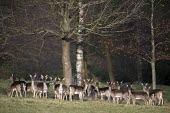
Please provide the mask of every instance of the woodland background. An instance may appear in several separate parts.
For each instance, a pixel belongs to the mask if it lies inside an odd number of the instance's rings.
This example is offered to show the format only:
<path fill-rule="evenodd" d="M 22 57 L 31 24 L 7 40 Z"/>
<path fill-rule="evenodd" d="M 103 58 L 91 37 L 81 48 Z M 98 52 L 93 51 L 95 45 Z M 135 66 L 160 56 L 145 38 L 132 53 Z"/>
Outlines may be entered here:
<path fill-rule="evenodd" d="M 34 74 L 40 75 L 42 74 L 54 77 L 63 77 L 62 50 L 62 41 L 65 39 L 51 32 L 44 32 L 45 30 L 50 29 L 56 30 L 60 33 L 59 27 L 61 27 L 61 17 L 59 16 L 54 17 L 53 13 L 47 13 L 51 11 L 52 3 L 55 2 L 56 4 L 64 0 L 0 0 L 0 79 L 8 79 L 13 74 L 20 78 L 27 80 L 30 80 L 29 75 Z M 133 18 L 127 22 L 116 26 L 112 26 L 108 29 L 86 30 L 87 34 L 83 36 L 84 40 L 82 44 L 84 53 L 83 78 L 92 78 L 96 81 L 101 81 L 105 82 L 110 80 L 109 71 L 111 71 L 116 81 L 133 82 L 152 82 L 152 73 L 150 63 L 142 59 L 150 56 L 149 52 L 151 51 L 150 42 L 150 36 L 151 32 L 150 27 L 150 21 L 147 19 L 150 18 L 150 0 L 144 0 L 138 10 L 133 14 Z M 169 48 L 170 32 L 169 20 L 170 16 L 170 0 L 155 0 L 154 22 L 155 30 L 155 42 L 160 46 L 156 48 L 156 57 L 158 58 L 156 62 L 156 70 L 157 84 L 170 85 L 170 52 Z M 84 9 L 86 13 L 85 12 L 84 20 L 87 27 L 90 26 L 90 21 L 97 19 L 103 10 L 107 3 L 106 0 L 86 0 L 84 3 L 94 4 Z M 76 59 L 77 39 L 76 33 L 73 33 L 72 37 L 65 41 L 70 41 L 70 55 L 72 70 L 72 75 L 74 79 L 76 72 Z M 110 0 L 118 5 L 128 1 L 126 0 Z M 76 17 L 78 13 L 73 13 L 73 9 L 68 18 Z M 70 26 L 76 25 L 77 18 L 74 18 L 74 22 L 72 22 Z M 112 9 L 109 8 L 104 13 L 110 13 Z M 106 18 L 108 19 L 106 23 L 112 22 L 112 18 Z M 100 23 L 104 23 L 103 21 L 99 21 L 98 25 L 100 28 Z M 128 0 L 132 3 L 137 2 L 134 0 Z M 108 69 L 110 65 L 107 63 L 111 63 L 111 70 Z M 66 3 L 74 0 L 65 0 Z M 140 60 L 138 56 L 142 56 Z M 74 3 L 79 2 L 75 0 Z"/>

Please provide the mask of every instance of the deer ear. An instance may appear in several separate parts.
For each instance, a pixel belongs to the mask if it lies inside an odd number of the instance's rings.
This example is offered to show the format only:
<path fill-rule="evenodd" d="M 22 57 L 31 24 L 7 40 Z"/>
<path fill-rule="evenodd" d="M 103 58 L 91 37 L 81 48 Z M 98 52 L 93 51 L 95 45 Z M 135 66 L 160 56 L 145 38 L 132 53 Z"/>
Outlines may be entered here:
<path fill-rule="evenodd" d="M 132 84 L 131 87 L 132 89 Z"/>
<path fill-rule="evenodd" d="M 36 76 L 38 75 L 34 75 L 34 79 Z"/>
<path fill-rule="evenodd" d="M 52 81 L 52 77 L 50 77 L 51 82 Z"/>
<path fill-rule="evenodd" d="M 144 85 L 147 86 L 149 84 L 147 83 Z"/>
<path fill-rule="evenodd" d="M 143 86 L 144 86 L 142 82 L 141 84 Z"/>
<path fill-rule="evenodd" d="M 47 80 L 48 76 L 48 75 L 46 75 L 45 77 Z"/>
<path fill-rule="evenodd" d="M 123 82 L 124 81 L 121 81 L 121 85 Z"/>
<path fill-rule="evenodd" d="M 44 78 L 44 76 L 42 74 L 41 77 L 42 81 Z"/>
<path fill-rule="evenodd" d="M 12 73 L 12 78 L 14 76 Z"/>
<path fill-rule="evenodd" d="M 152 87 L 147 88 L 150 89 Z"/>
<path fill-rule="evenodd" d="M 86 84 L 86 80 L 84 79 L 83 80 Z"/>
<path fill-rule="evenodd" d="M 55 80 L 56 82 L 57 78 L 56 76 L 54 80 Z"/>
<path fill-rule="evenodd" d="M 32 75 L 29 76 L 32 78 Z"/>
<path fill-rule="evenodd" d="M 58 76 L 58 80 L 62 80 L 59 78 Z"/>
<path fill-rule="evenodd" d="M 61 79 L 64 80 L 65 80 L 65 78 Z"/>

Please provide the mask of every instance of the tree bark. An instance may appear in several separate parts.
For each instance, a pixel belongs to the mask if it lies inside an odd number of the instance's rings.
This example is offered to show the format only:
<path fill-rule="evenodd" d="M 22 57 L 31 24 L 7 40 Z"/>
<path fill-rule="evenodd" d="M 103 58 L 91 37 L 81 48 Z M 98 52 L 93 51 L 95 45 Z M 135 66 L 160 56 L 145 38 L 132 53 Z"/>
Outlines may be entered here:
<path fill-rule="evenodd" d="M 152 83 L 153 89 L 156 89 L 156 77 L 155 62 L 155 43 L 154 28 L 153 24 L 154 12 L 154 0 L 151 0 L 151 49 L 152 47 L 151 56 L 152 54 L 151 58 L 151 62 L 152 76 Z"/>
<path fill-rule="evenodd" d="M 63 5 L 61 10 L 62 18 L 63 16 L 63 21 L 61 23 L 61 25 L 60 25 L 63 32 L 62 33 L 62 56 L 63 70 L 63 74 L 65 78 L 65 85 L 69 86 L 70 85 L 72 84 L 72 69 L 70 57 L 70 41 L 67 39 L 71 38 L 69 37 L 70 31 L 70 24 L 69 11 L 67 5 L 69 5 L 65 3 L 65 0 L 63 0 Z"/>
<path fill-rule="evenodd" d="M 76 79 L 75 84 L 79 86 L 83 85 L 82 84 L 82 80 L 83 68 L 83 46 L 82 44 L 83 40 L 83 36 L 79 35 L 78 37 L 77 35 L 77 41 L 78 39 L 77 46 L 77 53 L 76 57 L 77 55 L 76 70 Z M 81 34 L 82 34 L 83 30 L 83 25 L 84 21 L 83 16 L 84 12 L 83 7 L 81 0 L 80 0 L 79 5 L 79 23 L 78 28 L 79 26 L 78 33 Z"/>
<path fill-rule="evenodd" d="M 115 82 L 115 76 L 113 74 L 112 65 L 110 55 L 108 46 L 106 46 L 106 55 L 107 65 L 109 77 L 111 82 Z"/>
<path fill-rule="evenodd" d="M 62 42 L 62 56 L 63 70 L 63 74 L 65 78 L 65 85 L 68 86 L 72 84 L 72 70 L 70 58 L 70 42 L 68 42 L 64 40 Z"/>

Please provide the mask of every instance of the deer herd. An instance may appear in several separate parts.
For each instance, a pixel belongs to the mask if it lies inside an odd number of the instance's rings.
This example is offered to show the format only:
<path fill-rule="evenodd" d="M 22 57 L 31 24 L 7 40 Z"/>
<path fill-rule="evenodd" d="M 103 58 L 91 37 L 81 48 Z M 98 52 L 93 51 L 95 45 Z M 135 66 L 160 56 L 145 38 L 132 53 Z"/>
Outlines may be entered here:
<path fill-rule="evenodd" d="M 160 89 L 155 89 L 151 90 L 149 85 L 147 83 L 145 84 L 141 83 L 143 90 L 141 91 L 134 91 L 134 90 L 131 85 L 126 85 L 126 87 L 122 87 L 122 82 L 118 82 L 110 83 L 112 82 L 107 82 L 108 87 L 103 87 L 101 88 L 99 87 L 101 83 L 99 82 L 93 82 L 93 80 L 87 79 L 88 80 L 83 80 L 84 82 L 84 86 L 71 85 L 69 86 L 64 85 L 64 82 L 65 78 L 54 78 L 50 77 L 50 82 L 47 83 L 47 81 L 48 75 L 45 76 L 41 75 L 41 77 L 42 81 L 36 81 L 36 75 L 32 76 L 33 75 L 30 75 L 31 81 L 29 84 L 24 81 L 17 80 L 13 74 L 10 78 L 12 81 L 8 95 L 9 96 L 13 97 L 16 91 L 15 96 L 18 97 L 18 92 L 21 98 L 23 94 L 24 94 L 26 98 L 26 93 L 27 91 L 31 91 L 33 93 L 33 97 L 36 98 L 48 98 L 48 90 L 50 86 L 50 84 L 52 85 L 55 96 L 54 95 L 55 99 L 66 100 L 68 100 L 67 96 L 68 98 L 69 96 L 69 100 L 72 101 L 74 95 L 78 95 L 80 101 L 83 101 L 85 98 L 85 96 L 96 100 L 99 98 L 103 101 L 105 96 L 106 98 L 107 96 L 107 100 L 110 101 L 112 100 L 114 104 L 115 103 L 119 104 L 119 103 L 124 101 L 126 104 L 130 104 L 132 100 L 132 104 L 136 104 L 136 100 L 143 100 L 146 105 L 163 105 L 163 91 Z M 59 81 L 59 84 L 56 83 Z"/>

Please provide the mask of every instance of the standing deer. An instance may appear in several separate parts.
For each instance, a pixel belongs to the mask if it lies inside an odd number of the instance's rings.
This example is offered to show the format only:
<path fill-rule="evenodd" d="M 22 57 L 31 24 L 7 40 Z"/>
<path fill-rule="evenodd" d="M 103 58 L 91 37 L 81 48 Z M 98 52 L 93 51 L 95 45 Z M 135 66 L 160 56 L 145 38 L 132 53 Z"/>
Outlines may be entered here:
<path fill-rule="evenodd" d="M 72 99 L 73 95 L 74 95 L 78 94 L 79 96 L 80 101 L 83 101 L 84 97 L 84 95 L 88 87 L 88 85 L 84 79 L 85 86 L 84 87 L 80 86 L 72 85 L 69 86 L 69 100 L 72 101 Z"/>
<path fill-rule="evenodd" d="M 147 83 L 146 84 L 141 83 L 142 86 L 143 86 L 143 91 L 146 92 L 150 98 L 150 99 L 153 99 L 153 101 L 155 101 L 155 100 L 158 99 L 158 105 L 163 105 L 163 91 L 161 89 L 154 89 L 152 90 L 150 89 L 151 87 L 149 87 Z M 156 102 L 153 102 L 156 103 Z M 154 97 L 156 97 L 154 98 Z M 157 98 L 155 99 L 155 98 Z M 150 103 L 150 104 L 152 104 Z"/>
<path fill-rule="evenodd" d="M 59 95 L 59 99 L 63 99 L 64 101 L 65 96 L 67 101 L 67 86 L 63 85 L 63 80 L 64 82 L 65 78 L 62 79 L 58 78 L 58 79 L 60 82 L 59 89 L 58 87 L 59 92 L 58 90 Z"/>
<path fill-rule="evenodd" d="M 115 83 L 110 83 L 109 85 L 108 83 L 110 94 L 110 95 L 113 99 L 113 103 L 117 102 L 115 103 L 119 104 L 119 100 L 125 99 L 124 100 L 128 103 L 126 104 L 130 104 L 130 99 L 129 94 L 127 89 L 127 91 L 119 89 L 113 89 L 113 88 L 115 85 Z M 116 100 L 117 100 L 117 101 L 116 102 Z"/>
<path fill-rule="evenodd" d="M 104 100 L 103 97 L 105 94 L 110 102 L 110 94 L 109 87 L 107 87 L 99 88 L 100 82 L 95 82 L 96 88 L 98 95 L 102 96 L 101 97 L 101 100 Z"/>
<path fill-rule="evenodd" d="M 26 98 L 26 89 L 25 85 L 26 87 L 26 82 L 24 81 L 20 81 L 20 79 L 16 78 L 12 73 L 12 77 L 11 75 L 10 79 L 12 82 L 11 86 L 14 86 L 12 85 L 17 86 L 15 85 L 20 84 L 21 88 L 22 86 L 21 93 L 23 92 L 25 95 Z"/>
<path fill-rule="evenodd" d="M 25 90 L 25 86 L 26 87 L 24 83 L 16 84 L 18 83 L 13 83 L 10 87 L 10 91 L 8 92 L 8 96 L 14 97 L 13 96 L 14 90 L 16 93 L 17 98 L 18 96 L 18 91 L 20 95 L 21 98 L 22 96 L 22 92 L 21 94 L 22 90 Z"/>
<path fill-rule="evenodd" d="M 31 74 L 30 77 L 32 81 L 31 85 L 33 90 L 33 97 L 37 98 L 38 92 L 39 94 L 40 99 L 43 92 L 44 83 L 42 82 L 35 82 L 36 75 L 32 76 Z"/>
<path fill-rule="evenodd" d="M 145 92 L 136 92 L 132 90 L 132 85 L 127 85 L 129 94 L 129 96 L 132 100 L 133 104 L 136 104 L 136 100 L 140 100 L 139 99 L 144 101 L 147 106 L 148 102 L 148 94 Z"/>
<path fill-rule="evenodd" d="M 52 81 L 54 93 L 55 95 L 55 99 L 60 97 L 59 96 L 59 90 L 60 84 L 56 84 L 57 78 L 57 77 L 53 79 L 52 78 L 51 76 L 50 79 Z M 62 97 L 63 101 L 65 97 L 67 101 L 67 86 L 66 85 L 62 85 L 63 92 L 62 90 L 63 94 L 61 92 L 60 91 L 60 95 L 61 93 L 62 94 Z M 59 80 L 59 79 L 58 78 L 58 80 Z M 61 79 L 60 78 L 60 80 L 61 80 Z M 61 91 L 61 88 L 60 90 Z"/>
<path fill-rule="evenodd" d="M 88 83 L 87 93 L 88 97 L 92 96 L 92 98 L 96 97 L 94 98 L 97 99 L 97 89 L 96 91 L 95 86 L 92 85 L 93 81 L 93 78 L 92 80 L 88 79 L 86 81 L 87 85 Z"/>
<path fill-rule="evenodd" d="M 51 76 L 50 79 L 52 81 L 54 93 L 55 95 L 55 99 L 59 97 L 59 88 L 60 84 L 56 84 L 57 78 L 57 77 L 53 79 L 52 78 Z"/>
<path fill-rule="evenodd" d="M 43 97 L 47 98 L 48 88 L 46 81 L 48 77 L 48 75 L 45 76 L 41 75 L 41 78 L 43 82 L 43 92 L 42 90 L 43 98 L 45 98 Z"/>

